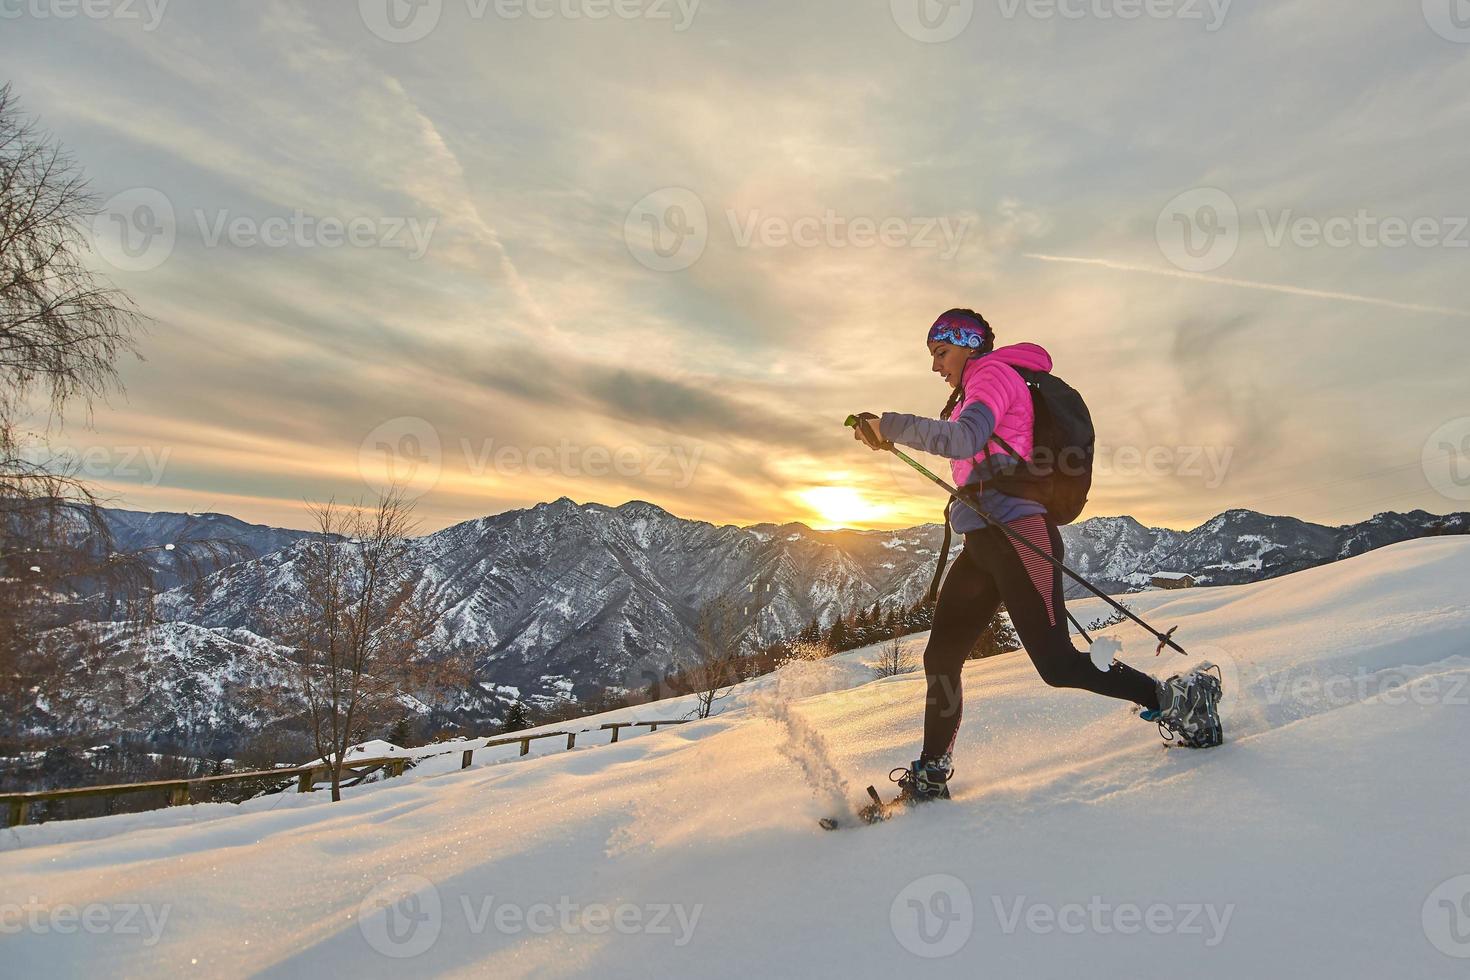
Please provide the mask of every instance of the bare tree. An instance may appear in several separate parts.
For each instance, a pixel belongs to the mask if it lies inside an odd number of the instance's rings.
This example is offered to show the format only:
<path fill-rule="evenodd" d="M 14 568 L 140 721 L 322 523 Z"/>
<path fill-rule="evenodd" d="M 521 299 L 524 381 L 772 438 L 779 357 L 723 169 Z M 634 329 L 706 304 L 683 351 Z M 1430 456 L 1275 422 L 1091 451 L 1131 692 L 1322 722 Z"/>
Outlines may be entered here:
<path fill-rule="evenodd" d="M 918 669 L 918 664 L 902 643 L 900 634 L 897 632 L 880 647 L 878 656 L 870 665 L 880 678 L 896 676 L 913 672 Z"/>
<path fill-rule="evenodd" d="M 715 703 L 723 699 L 728 688 L 738 681 L 744 634 L 741 611 L 736 602 L 727 598 L 718 598 L 709 602 L 701 610 L 695 627 L 695 654 L 693 662 L 683 673 L 695 693 L 697 718 L 709 718 Z"/>
<path fill-rule="evenodd" d="M 431 600 L 417 594 L 419 579 L 411 573 L 411 506 L 396 487 L 384 494 L 372 510 L 357 504 L 345 510 L 333 501 L 312 509 L 321 536 L 304 542 L 296 561 L 303 588 L 297 604 L 273 615 L 269 633 L 276 641 L 294 649 L 297 694 L 303 699 L 306 727 L 320 758 L 331 765 L 332 800 L 340 800 L 341 769 L 349 746 L 368 731 L 401 714 L 408 698 L 452 681 L 422 646 L 435 627 Z"/>
<path fill-rule="evenodd" d="M 64 426 L 67 409 L 80 403 L 90 425 L 94 402 L 120 386 L 115 361 L 124 354 L 137 354 L 132 337 L 146 322 L 127 295 L 96 275 L 85 262 L 90 247 L 83 230 L 99 209 L 78 165 L 49 134 L 23 115 L 9 85 L 0 86 L 0 706 L 11 719 L 57 689 L 54 682 L 63 671 L 69 642 L 84 643 L 82 636 L 57 636 L 82 618 L 118 618 L 146 629 L 150 619 L 154 568 L 161 556 L 149 552 L 169 549 L 168 560 L 187 575 L 197 575 L 243 553 L 242 545 L 191 535 L 148 549 L 120 550 L 103 513 L 101 498 L 78 477 L 79 465 L 51 452 L 50 437 Z M 44 425 L 32 426 L 33 400 L 38 396 L 48 404 Z"/>

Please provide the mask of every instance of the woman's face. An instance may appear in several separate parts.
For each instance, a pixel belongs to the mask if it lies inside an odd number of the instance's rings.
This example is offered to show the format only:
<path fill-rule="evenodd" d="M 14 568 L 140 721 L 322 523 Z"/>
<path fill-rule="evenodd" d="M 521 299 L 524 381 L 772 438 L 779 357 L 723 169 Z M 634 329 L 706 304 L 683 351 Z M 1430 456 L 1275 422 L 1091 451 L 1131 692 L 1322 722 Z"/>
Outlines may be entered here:
<path fill-rule="evenodd" d="M 958 387 L 962 380 L 963 369 L 971 354 L 971 350 L 943 341 L 931 341 L 928 345 L 933 359 L 932 370 L 937 373 L 952 387 Z"/>

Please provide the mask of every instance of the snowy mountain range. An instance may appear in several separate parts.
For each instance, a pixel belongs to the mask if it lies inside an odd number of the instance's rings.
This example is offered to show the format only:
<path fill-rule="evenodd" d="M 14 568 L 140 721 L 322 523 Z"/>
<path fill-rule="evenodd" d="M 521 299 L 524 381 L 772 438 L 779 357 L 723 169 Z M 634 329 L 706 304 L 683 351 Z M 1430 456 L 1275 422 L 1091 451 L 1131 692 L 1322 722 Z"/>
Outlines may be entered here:
<path fill-rule="evenodd" d="M 497 719 L 511 700 L 546 704 L 571 693 L 584 696 L 608 686 L 636 688 L 658 678 L 691 649 L 697 612 L 711 599 L 736 596 L 756 641 L 789 636 L 814 619 L 824 624 L 879 601 L 886 608 L 915 603 L 928 588 L 943 531 L 931 524 L 898 531 L 818 531 L 796 523 L 738 528 L 682 519 L 638 500 L 616 507 L 562 500 L 464 522 L 414 540 L 413 564 L 420 587 L 440 609 L 435 647 L 473 660 L 476 684 L 453 706 L 470 718 Z M 221 533 L 239 534 L 256 556 L 230 564 L 189 587 L 175 586 L 157 595 L 154 606 L 170 632 L 144 646 L 129 670 L 147 681 L 145 698 L 105 699 L 105 670 L 79 665 L 67 704 L 88 707 L 40 706 L 31 726 L 67 728 L 84 719 L 176 739 L 198 740 L 253 727 L 265 719 L 243 696 L 276 674 L 280 653 L 263 635 L 268 614 L 292 603 L 300 588 L 296 561 L 307 532 L 278 530 L 208 515 Z M 1470 532 L 1470 514 L 1385 513 L 1359 524 L 1334 528 L 1233 509 L 1188 532 L 1148 527 L 1129 517 L 1094 518 L 1063 529 L 1069 563 L 1110 593 L 1141 590 L 1155 571 L 1188 571 L 1202 584 L 1233 584 L 1275 577 L 1420 536 Z M 109 513 L 133 547 L 166 542 L 186 515 Z M 254 668 L 242 660 L 248 650 L 259 662 Z M 122 641 L 103 630 L 112 646 Z"/>
<path fill-rule="evenodd" d="M 579 719 L 559 728 L 590 729 L 570 752 L 559 738 L 540 742 L 529 758 L 480 750 L 463 770 L 459 743 L 427 748 L 406 776 L 345 789 L 341 804 L 319 791 L 24 826 L 0 834 L 0 878 L 10 896 L 46 896 L 12 914 L 5 963 L 13 976 L 99 976 L 117 973 L 318 976 L 673 977 L 1125 977 L 1171 975 L 1174 963 L 1189 977 L 1463 978 L 1466 964 L 1470 781 L 1462 777 L 1470 724 L 1470 610 L 1464 602 L 1470 539 L 1419 540 L 1268 582 L 1226 588 L 1138 594 L 1139 613 L 1173 625 L 1194 656 L 1154 655 L 1143 634 L 1118 627 L 1126 656 L 1161 677 L 1211 658 L 1224 676 L 1224 745 L 1202 752 L 1160 750 L 1158 733 L 1119 701 L 1046 687 L 1022 653 L 967 663 L 965 690 L 976 692 L 955 747 L 952 798 L 873 827 L 825 833 L 816 819 L 847 815 L 868 785 L 911 757 L 921 738 L 925 680 L 919 673 L 874 680 L 871 649 L 789 666 L 735 688 L 718 717 L 611 741 L 601 723 L 649 718 L 646 707 Z M 76 916 L 46 919 L 48 909 L 115 915 L 79 942 Z M 1096 599 L 1076 604 L 1084 621 L 1103 612 Z M 925 636 L 903 641 L 916 656 Z"/>

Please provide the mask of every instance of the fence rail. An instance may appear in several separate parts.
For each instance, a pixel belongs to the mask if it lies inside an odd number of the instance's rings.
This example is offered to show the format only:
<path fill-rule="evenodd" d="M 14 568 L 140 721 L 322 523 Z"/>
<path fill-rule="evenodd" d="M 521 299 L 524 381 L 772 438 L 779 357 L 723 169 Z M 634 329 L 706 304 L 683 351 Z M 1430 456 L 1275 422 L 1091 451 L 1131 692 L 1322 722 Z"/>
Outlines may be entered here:
<path fill-rule="evenodd" d="M 312 792 L 317 784 L 330 779 L 333 767 L 329 762 L 309 765 L 217 775 L 136 783 L 0 794 L 0 804 L 4 805 L 8 828 L 28 823 L 36 803 L 98 797 L 110 800 L 120 796 L 142 793 L 158 793 L 165 801 L 162 806 L 187 805 L 201 789 L 214 785 L 226 785 L 264 779 L 295 781 L 297 792 Z M 547 732 L 531 735 L 496 738 L 462 752 L 461 768 L 469 768 L 477 751 L 518 744 L 521 756 L 529 755 L 531 742 L 552 738 L 565 738 L 567 750 L 574 749 L 577 735 L 594 731 L 611 731 L 609 744 L 617 743 L 620 729 L 646 727 L 655 733 L 659 727 L 684 724 L 693 719 L 679 719 L 644 722 L 605 723 L 598 729 Z M 374 773 L 383 772 L 386 778 L 402 776 L 410 765 L 454 751 L 439 753 L 345 761 L 338 776 L 344 785 L 355 785 Z"/>

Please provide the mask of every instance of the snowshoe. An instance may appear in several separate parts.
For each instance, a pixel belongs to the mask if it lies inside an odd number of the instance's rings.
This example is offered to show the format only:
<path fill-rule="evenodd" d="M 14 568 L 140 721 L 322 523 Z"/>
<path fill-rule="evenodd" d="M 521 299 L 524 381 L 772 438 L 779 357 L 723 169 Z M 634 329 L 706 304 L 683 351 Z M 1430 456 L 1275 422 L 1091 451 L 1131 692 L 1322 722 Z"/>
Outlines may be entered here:
<path fill-rule="evenodd" d="M 913 762 L 908 769 L 896 768 L 890 772 L 890 780 L 896 782 L 900 790 L 896 803 L 910 804 L 950 798 L 947 782 L 953 773 L 951 756 L 947 754 L 938 759 L 932 760 L 921 759 Z"/>
<path fill-rule="evenodd" d="M 1142 712 L 1140 717 L 1157 723 L 1161 734 L 1167 741 L 1191 748 L 1206 748 L 1220 745 L 1223 741 L 1223 732 L 1217 703 L 1223 694 L 1219 667 L 1206 661 L 1188 672 L 1174 676 L 1159 684 L 1160 710 Z"/>
<path fill-rule="evenodd" d="M 953 773 L 950 755 L 946 755 L 937 760 L 917 760 L 907 768 L 899 767 L 890 771 L 890 779 L 899 785 L 900 791 L 897 797 L 891 801 L 884 801 L 875 787 L 869 786 L 866 791 L 871 801 L 858 810 L 857 816 L 860 823 L 871 824 L 884 822 L 899 812 L 918 803 L 950 798 L 947 782 Z M 821 826 L 828 830 L 834 830 L 846 825 L 848 821 L 829 817 L 820 819 Z"/>

